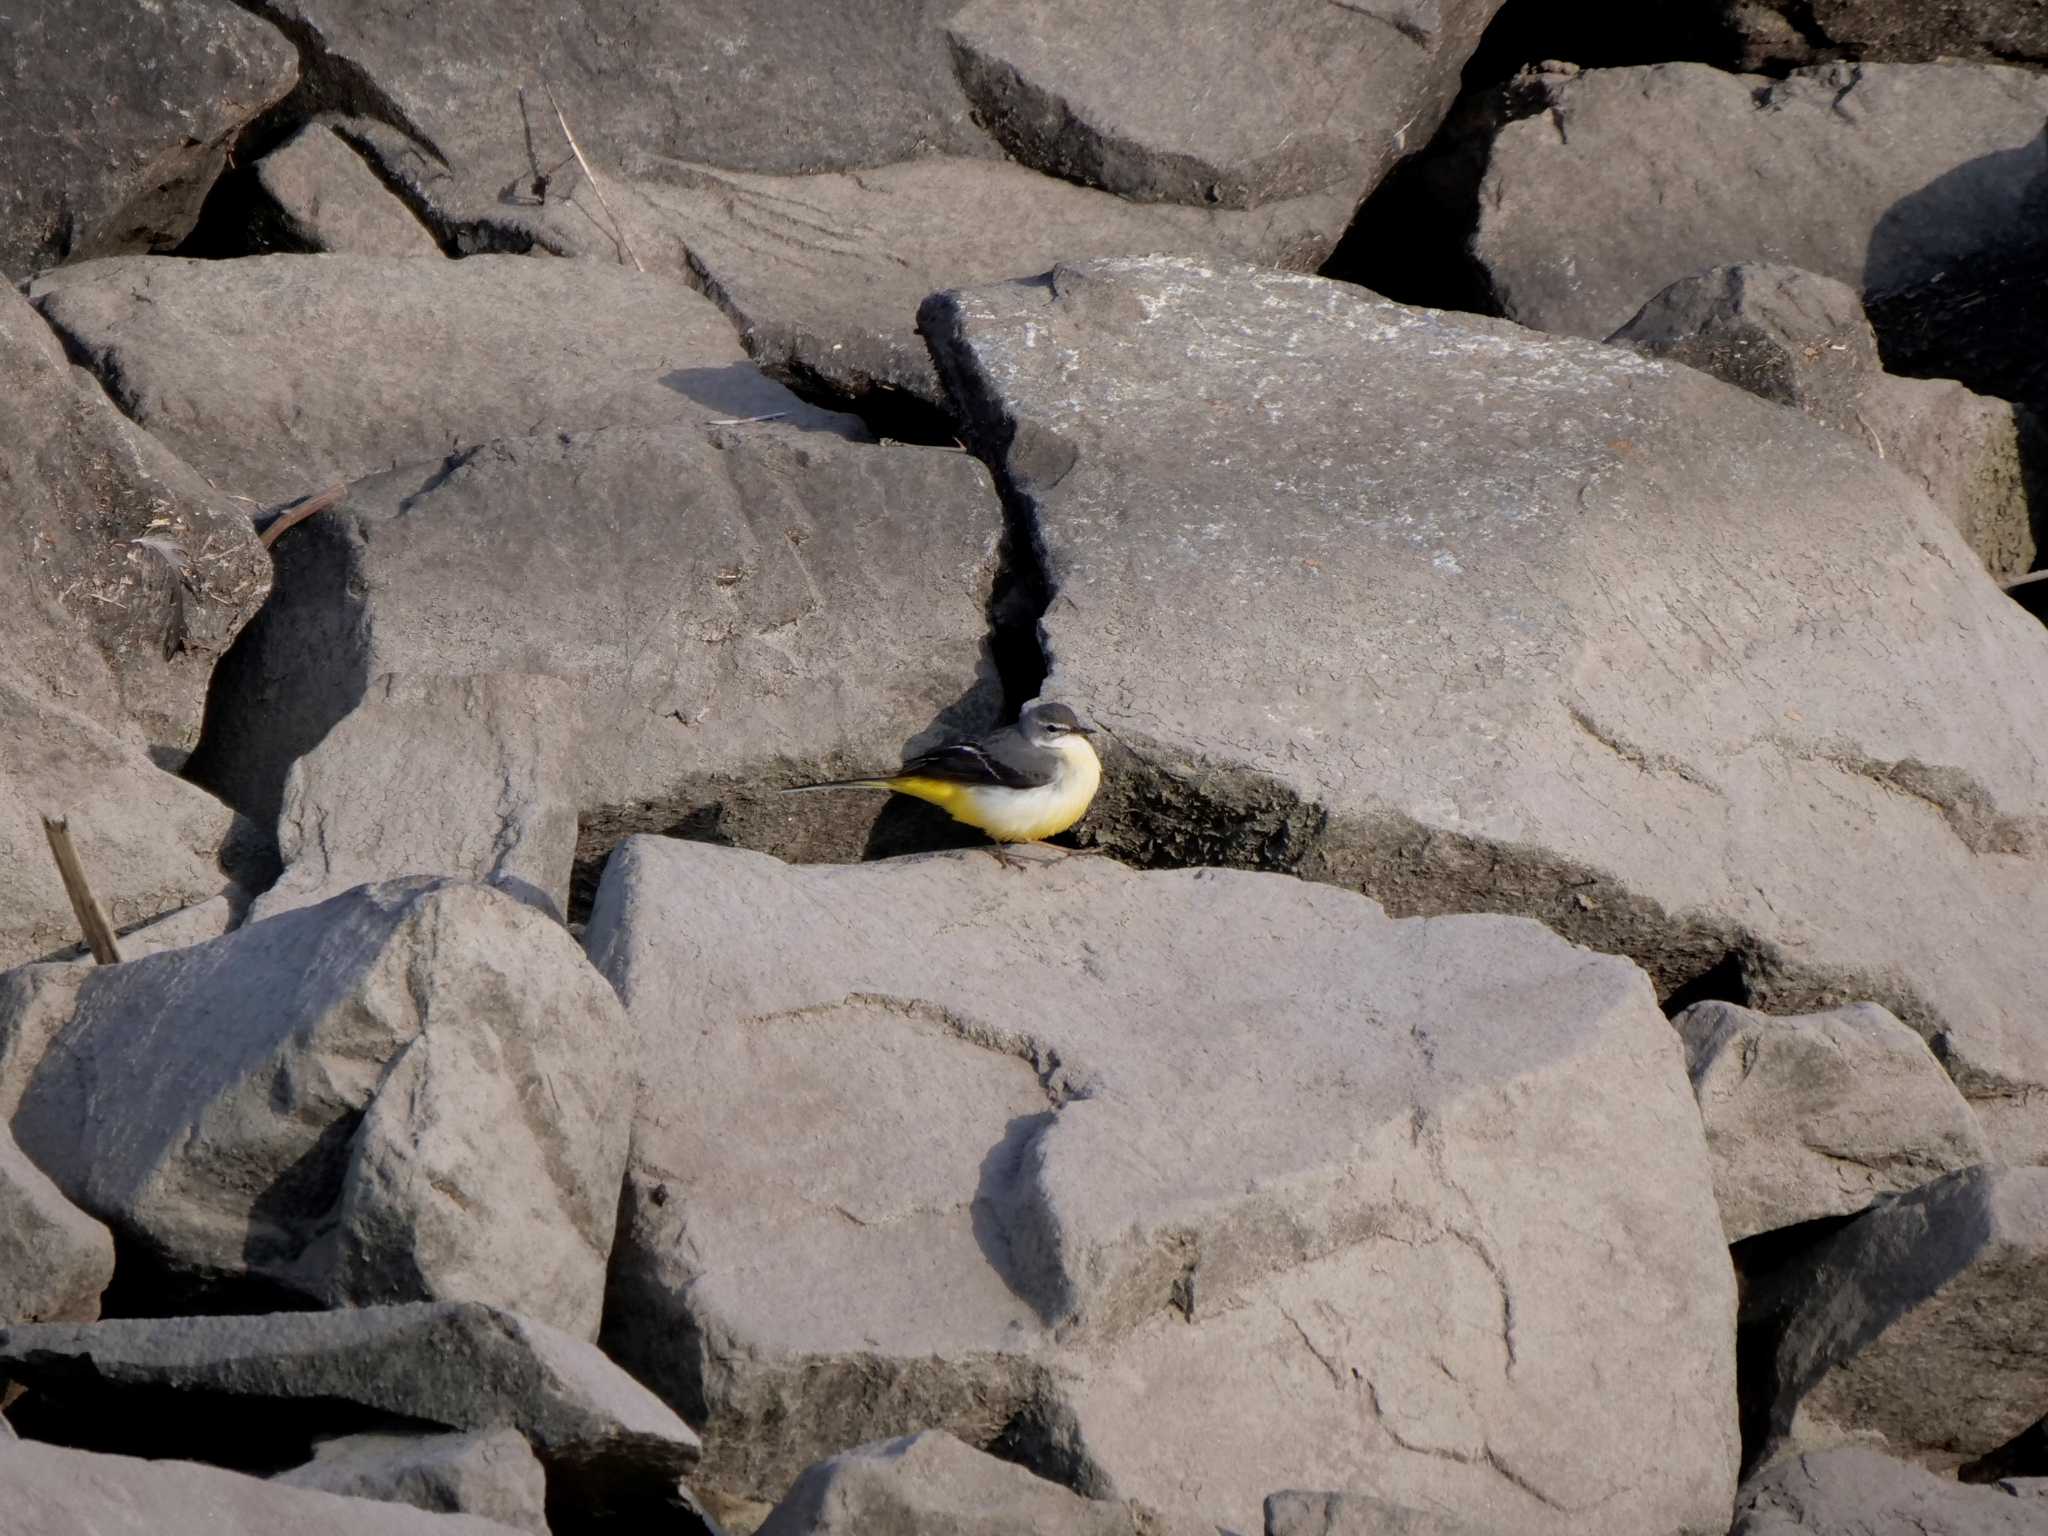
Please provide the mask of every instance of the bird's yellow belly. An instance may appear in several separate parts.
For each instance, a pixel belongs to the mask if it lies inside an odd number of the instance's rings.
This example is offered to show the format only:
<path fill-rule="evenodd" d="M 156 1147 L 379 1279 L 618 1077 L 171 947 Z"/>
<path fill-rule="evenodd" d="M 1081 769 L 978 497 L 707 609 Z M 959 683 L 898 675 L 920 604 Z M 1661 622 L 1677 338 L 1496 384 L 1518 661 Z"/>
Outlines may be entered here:
<path fill-rule="evenodd" d="M 1051 785 L 1029 791 L 1006 790 L 921 777 L 893 780 L 891 788 L 942 807 L 956 820 L 975 827 L 1001 842 L 1028 842 L 1050 837 L 1073 826 L 1085 813 L 1099 784 L 1099 772 L 1070 772 Z"/>

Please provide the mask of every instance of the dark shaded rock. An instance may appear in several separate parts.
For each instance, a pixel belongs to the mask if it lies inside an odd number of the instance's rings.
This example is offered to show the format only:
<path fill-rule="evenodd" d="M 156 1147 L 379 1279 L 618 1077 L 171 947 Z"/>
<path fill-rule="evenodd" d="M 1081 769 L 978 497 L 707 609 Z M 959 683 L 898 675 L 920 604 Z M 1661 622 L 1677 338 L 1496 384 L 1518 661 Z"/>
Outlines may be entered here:
<path fill-rule="evenodd" d="M 270 204 L 264 215 L 276 225 L 272 240 L 279 249 L 383 257 L 407 256 L 439 257 L 442 251 L 420 220 L 385 185 L 357 151 L 350 147 L 333 122 L 315 119 L 259 162 L 254 172 L 258 187 Z"/>
<path fill-rule="evenodd" d="M 1724 12 L 1741 45 L 1742 68 L 1806 65 L 1838 58 L 1891 62 L 1928 61 L 1951 58 L 1998 63 L 2048 62 L 2048 12 L 2035 0 L 1952 0 L 1936 6 L 1921 0 L 1724 0 Z"/>

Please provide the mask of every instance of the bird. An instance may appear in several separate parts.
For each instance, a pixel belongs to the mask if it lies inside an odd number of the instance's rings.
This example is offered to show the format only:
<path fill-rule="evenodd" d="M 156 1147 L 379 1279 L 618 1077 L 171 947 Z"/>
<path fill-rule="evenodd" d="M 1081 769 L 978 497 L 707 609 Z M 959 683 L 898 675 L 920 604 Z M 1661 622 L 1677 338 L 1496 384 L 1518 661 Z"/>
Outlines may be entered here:
<path fill-rule="evenodd" d="M 998 845 L 1039 842 L 1071 827 L 1084 815 L 1100 786 L 1101 763 L 1088 738 L 1094 731 L 1066 704 L 1035 700 L 1023 709 L 1017 722 L 978 736 L 956 738 L 910 759 L 892 773 L 793 786 L 789 793 L 842 789 L 881 789 L 903 794 L 940 806 L 954 819 L 987 833 Z M 1000 846 L 994 852 L 1002 862 L 1012 862 Z"/>

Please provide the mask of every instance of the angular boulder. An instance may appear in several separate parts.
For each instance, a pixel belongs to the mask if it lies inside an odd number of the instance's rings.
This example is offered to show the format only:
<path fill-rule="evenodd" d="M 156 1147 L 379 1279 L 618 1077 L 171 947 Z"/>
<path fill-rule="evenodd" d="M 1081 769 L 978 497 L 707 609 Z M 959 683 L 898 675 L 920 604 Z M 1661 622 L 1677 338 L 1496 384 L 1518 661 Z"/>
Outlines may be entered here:
<path fill-rule="evenodd" d="M 0 1032 L 63 1014 L 12 1116 L 16 1139 L 64 1193 L 159 1265 L 174 1293 L 266 1286 L 331 1305 L 450 1297 L 493 1301 L 587 1337 L 595 1335 L 624 1159 L 630 1071 L 618 1002 L 559 926 L 508 897 L 480 887 L 419 880 L 369 886 L 206 943 L 71 977 L 45 971 L 11 994 Z M 55 1007 L 38 1009 L 42 989 L 56 989 Z"/>
<path fill-rule="evenodd" d="M 482 257 L 455 263 L 347 255 L 270 255 L 231 261 L 125 258 L 69 266 L 33 284 L 30 297 L 128 414 L 225 490 L 270 506 L 398 465 L 431 460 L 507 435 L 746 418 L 769 413 L 816 430 L 865 435 L 854 419 L 809 407 L 747 363 L 726 319 L 682 281 L 597 263 Z M 410 489 L 421 490 L 434 472 L 430 464 Z"/>
<path fill-rule="evenodd" d="M 9 89 L 0 98 L 0 269 L 17 281 L 61 261 L 121 252 L 169 249 L 189 233 L 240 129 L 290 91 L 299 76 L 295 49 L 276 28 L 228 0 L 183 0 L 177 5 L 82 5 L 73 0 L 22 0 L 9 8 L 0 54 Z"/>
<path fill-rule="evenodd" d="M 296 527 L 280 542 L 278 594 L 217 672 L 208 732 L 190 771 L 261 821 L 278 814 L 288 765 L 313 748 L 286 806 L 285 849 L 309 864 L 307 887 L 419 869 L 423 857 L 475 878 L 511 874 L 555 897 L 567 877 L 560 835 L 572 806 L 600 853 L 628 831 L 690 826 L 718 838 L 815 857 L 853 857 L 893 827 L 930 827 L 874 796 L 779 796 L 774 787 L 893 767 L 907 743 L 993 721 L 998 686 L 984 646 L 1002 517 L 987 471 L 962 452 L 856 443 L 768 426 L 613 430 L 493 441 L 440 466 L 416 466 L 355 484 L 343 504 Z M 382 804 L 361 798 L 388 785 L 401 835 L 385 836 Z"/>
<path fill-rule="evenodd" d="M 512 1527 L 464 1515 L 431 1514 L 313 1490 L 286 1487 L 241 1473 L 193 1463 L 99 1454 L 0 1436 L 0 1501 L 9 1511 L 9 1536 L 271 1536 L 287 1530 L 295 1536 L 510 1536 Z"/>
<path fill-rule="evenodd" d="M 1571 938 L 1637 959 L 1666 992 L 1730 964 L 1758 1007 L 1791 1014 L 1857 997 L 1880 1002 L 1932 1043 L 2006 1158 L 2048 1157 L 2048 979 L 2031 958 L 2031 935 L 2048 928 L 2048 702 L 2032 681 L 2048 669 L 2048 634 L 2003 596 L 1925 493 L 1848 439 L 1686 368 L 1501 322 L 1400 307 L 1324 280 L 1157 257 L 1056 268 L 1050 279 L 933 297 L 922 311 L 935 356 L 1044 562 L 1046 689 L 1095 719 L 1115 757 L 1083 832 L 1146 861 L 1243 863 L 1361 888 L 1401 914 L 1486 909 L 1536 916 Z"/>
<path fill-rule="evenodd" d="M 1743 1487 L 1731 1536 L 1874 1536 L 1878 1533 L 1911 1532 L 1915 1536 L 2039 1536 L 2048 1526 L 2039 1510 L 1990 1488 L 1962 1485 L 1865 1448 L 1846 1448 L 1783 1459 L 1770 1465 Z"/>
<path fill-rule="evenodd" d="M 1989 1151 L 1971 1112 L 1922 1039 L 1880 1007 L 1866 1003 L 1812 1015 L 1776 1018 L 1726 1003 L 1706 1002 L 1687 1008 L 1672 1020 L 1683 1041 L 1713 1160 L 1717 1202 L 1730 1243 L 1772 1230 L 1861 1211 L 1890 1194 L 1907 1192 L 1950 1172 L 1989 1161 Z"/>
<path fill-rule="evenodd" d="M 1797 1297 L 1776 1348 L 1768 1451 L 1820 1449 L 1854 1441 L 1941 1471 L 1986 1456 L 2048 1416 L 2048 1299 L 2039 1282 L 2048 1257 L 2048 1169 L 1983 1167 L 1956 1172 L 1862 1216 L 1801 1261 L 1798 1274 L 1775 1282 L 1782 1293 Z"/>
<path fill-rule="evenodd" d="M 1081 0 L 973 0 L 946 23 L 962 82 L 982 122 L 1015 158 L 1035 169 L 1139 201 L 1245 208 L 1315 192 L 1338 189 L 1357 202 L 1403 152 L 1426 144 L 1458 89 L 1459 76 L 1500 0 L 1369 0 L 1343 5 L 1297 0 L 1247 7 L 1224 0 L 1136 0 L 1106 12 Z M 1158 69 L 1161 44 L 1169 40 L 1175 66 Z"/>
<path fill-rule="evenodd" d="M 542 1536 L 547 1536 L 545 1471 L 522 1435 L 511 1427 L 439 1435 L 367 1433 L 341 1436 L 319 1442 L 310 1462 L 276 1475 L 272 1481 L 289 1486 L 318 1489 L 345 1496 L 403 1504 L 433 1512 L 470 1514 Z"/>
<path fill-rule="evenodd" d="M 0 1126 L 0 1323 L 87 1320 L 98 1317 L 101 1295 L 113 1277 L 114 1260 L 112 1238 L 107 1228 L 65 1200 L 52 1182 L 23 1155 L 11 1134 Z"/>
<path fill-rule="evenodd" d="M 443 254 L 426 227 L 387 187 L 332 121 L 315 119 L 266 156 L 255 167 L 256 184 L 269 204 L 255 216 L 274 224 L 268 235 L 283 250 L 341 253 L 374 257 L 435 257 Z"/>
<path fill-rule="evenodd" d="M 111 1450 L 289 1462 L 335 1432 L 395 1418 L 457 1431 L 514 1430 L 525 1439 L 570 1508 L 647 1514 L 667 1506 L 700 1451 L 695 1435 L 651 1394 L 589 1345 L 538 1322 L 478 1305 L 441 1303 L 253 1316 L 125 1319 L 80 1326 L 51 1324 L 0 1329 L 0 1374 L 30 1388 L 35 1409 L 76 1442 Z M 173 1392 L 183 1411 L 175 1416 L 136 1411 L 160 1403 Z M 394 1522 L 409 1513 L 386 1506 Z"/>
<path fill-rule="evenodd" d="M 1504 315 L 1543 330 L 1606 337 L 1668 284 L 1708 267 L 1744 262 L 1786 263 L 1847 282 L 1861 293 L 1892 371 L 1957 379 L 1980 392 L 2035 405 L 2048 400 L 2048 359 L 2036 339 L 2048 313 L 2048 74 L 1985 64 L 1834 64 L 1773 79 L 1684 64 L 1540 74 L 1523 83 L 1513 117 L 1490 141 L 1471 248 Z"/>
<path fill-rule="evenodd" d="M 1483 916 L 1396 923 L 1356 895 L 1298 881 L 1216 869 L 1142 875 L 1087 857 L 1019 873 L 977 852 L 808 869 L 700 844 L 636 837 L 612 857 L 587 932 L 593 956 L 627 1002 L 644 1079 L 603 1339 L 608 1349 L 706 1430 L 706 1487 L 759 1496 L 837 1446 L 934 1427 L 1049 1472 L 1090 1497 L 1142 1501 L 1170 1517 L 1250 1529 L 1274 1486 L 1356 1486 L 1526 1532 L 1708 1529 L 1725 1515 L 1735 1472 L 1732 1283 L 1676 1040 L 1633 966 L 1569 946 L 1528 921 Z M 1620 1352 L 1638 1367 L 1617 1376 L 1599 1364 Z"/>
<path fill-rule="evenodd" d="M 2048 477 L 2048 434 L 2030 413 L 1947 380 L 1899 378 L 1883 371 L 1877 342 L 1854 289 L 1833 279 L 1787 267 L 1742 265 L 1710 269 L 1679 281 L 1658 295 L 1608 341 L 1700 369 L 1851 435 L 1917 480 L 1951 519 L 1994 576 L 2006 580 L 2032 569 L 2038 549 L 2028 502 L 2033 463 Z"/>

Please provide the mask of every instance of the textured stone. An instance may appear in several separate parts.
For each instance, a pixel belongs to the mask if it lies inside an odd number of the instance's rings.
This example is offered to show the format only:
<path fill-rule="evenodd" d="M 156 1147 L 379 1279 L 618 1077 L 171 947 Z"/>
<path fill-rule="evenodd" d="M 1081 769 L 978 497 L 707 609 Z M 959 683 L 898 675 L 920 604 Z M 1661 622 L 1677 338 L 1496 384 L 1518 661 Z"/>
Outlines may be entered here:
<path fill-rule="evenodd" d="M 1251 7 L 1220 0 L 1137 0 L 1106 11 L 1083 0 L 973 0 L 947 22 L 963 84 L 991 133 L 1020 161 L 1042 171 L 1138 200 L 1240 208 L 1331 189 L 1362 198 L 1402 152 L 1427 142 L 1458 89 L 1459 75 L 1500 0 L 1367 0 L 1343 5 L 1287 0 Z M 1173 67 L 1158 68 L 1162 42 L 1173 49 Z"/>
<path fill-rule="evenodd" d="M 370 1433 L 341 1436 L 318 1443 L 312 1461 L 274 1476 L 275 1482 L 348 1496 L 403 1504 L 434 1512 L 470 1514 L 542 1536 L 547 1536 L 545 1471 L 518 1430 L 504 1428 L 440 1435 Z"/>
<path fill-rule="evenodd" d="M 1710 269 L 1675 283 L 1653 299 L 1608 341 L 1692 366 L 1849 434 L 1916 479 L 1951 519 L 1994 576 L 2008 579 L 2032 568 L 2037 551 L 2028 496 L 2029 459 L 2048 463 L 2048 434 L 2011 403 L 1975 394 L 1952 380 L 1903 379 L 1883 372 L 1876 340 L 1854 290 L 1833 279 L 1787 267 L 1735 266 Z"/>
<path fill-rule="evenodd" d="M 14 0 L 0 21 L 0 270 L 17 280 L 63 260 L 128 251 L 169 249 L 188 233 L 236 135 L 251 119 L 284 96 L 299 76 L 293 48 L 273 27 L 226 0 L 181 0 L 176 4 L 82 4 L 75 0 Z"/>
<path fill-rule="evenodd" d="M 2048 1299 L 2039 1283 L 2048 1255 L 2048 1168 L 1979 1168 L 1954 1173 L 1866 1214 L 1799 1262 L 1800 1275 L 1780 1287 L 1797 1298 L 1776 1348 L 1770 1450 L 1804 1450 L 1857 1441 L 1940 1470 L 1994 1452 L 2048 1414 Z"/>
<path fill-rule="evenodd" d="M 366 1412 L 464 1432 L 511 1427 L 521 1434 L 574 1507 L 644 1514 L 664 1507 L 700 1451 L 695 1434 L 655 1398 L 591 1346 L 538 1322 L 481 1306 L 443 1303 L 259 1316 L 124 1319 L 87 1325 L 48 1324 L 0 1329 L 0 1371 L 67 1410 L 73 1427 L 123 1451 L 209 1437 L 220 1453 L 247 1455 L 297 1443 L 303 1455 L 339 1423 L 363 1423 Z M 183 1416 L 172 1420 L 131 1410 L 161 1401 L 176 1392 Z M 252 1443 L 239 1446 L 206 1429 L 208 1420 L 240 1427 Z M 381 1512 L 395 1523 L 410 1513 L 387 1505 Z"/>
<path fill-rule="evenodd" d="M 1740 1493 L 1732 1536 L 1882 1536 L 1910 1532 L 1915 1536 L 2039 1536 L 2048 1529 L 2048 1517 L 1988 1488 L 1964 1486 L 1865 1449 L 1846 1448 L 1780 1460 L 1759 1473 Z"/>
<path fill-rule="evenodd" d="M 66 1201 L 51 1181 L 23 1155 L 11 1134 L 0 1126 L 0 1322 L 88 1320 L 98 1317 L 100 1297 L 113 1275 L 114 1257 L 111 1235 L 105 1227 Z"/>
<path fill-rule="evenodd" d="M 0 1437 L 0 1504 L 8 1509 L 10 1536 L 274 1536 L 287 1530 L 294 1536 L 508 1536 L 509 1527 L 466 1516 L 432 1514 L 304 1489 L 289 1488 L 236 1472 L 191 1463 L 98 1454 Z"/>
<path fill-rule="evenodd" d="M 332 122 L 315 119 L 260 161 L 255 170 L 257 184 L 273 206 L 278 239 L 288 249 L 379 257 L 438 257 L 442 251 L 420 220 L 383 184 L 361 155 L 348 146 Z"/>
<path fill-rule="evenodd" d="M 1489 1536 L 1481 1528 L 1441 1514 L 1394 1505 L 1367 1495 L 1288 1491 L 1269 1496 L 1265 1505 L 1265 1536 Z"/>
<path fill-rule="evenodd" d="M 863 435 L 854 419 L 808 407 L 748 363 L 718 309 L 679 281 L 596 263 L 488 257 L 455 262 L 331 255 L 274 255 L 227 261 L 126 258 L 68 267 L 39 280 L 30 296 L 94 369 L 121 407 L 224 489 L 270 505 L 317 492 L 332 483 L 444 456 L 495 437 L 622 425 L 652 426 L 779 413 L 810 428 Z M 416 492 L 434 472 L 431 462 L 413 483 Z"/>
<path fill-rule="evenodd" d="M 416 467 L 356 484 L 344 503 L 279 541 L 279 592 L 216 675 L 213 716 L 191 771 L 261 821 L 276 814 L 287 766 L 367 702 L 375 715 L 309 759 L 287 811 L 284 842 L 306 860 L 322 825 L 349 850 L 339 878 L 420 867 L 409 858 L 461 863 L 463 875 L 507 873 L 554 891 L 563 800 L 584 815 L 586 837 L 601 851 L 627 831 L 687 826 L 723 839 L 810 857 L 854 857 L 892 826 L 927 826 L 872 797 L 776 795 L 775 785 L 840 777 L 896 763 L 906 742 L 991 723 L 999 701 L 984 638 L 1002 516 L 985 468 L 961 452 L 845 442 L 773 426 L 612 431 L 495 441 L 434 471 Z M 471 754 L 445 769 L 450 783 L 474 786 L 451 804 L 425 781 L 400 797 L 395 812 L 410 829 L 447 817 L 429 841 L 385 840 L 357 793 L 401 774 L 411 742 L 423 765 Z M 435 743 L 434 709 L 464 710 Z"/>
<path fill-rule="evenodd" d="M 1490 320 L 1404 308 L 1323 280 L 1159 258 L 1057 268 L 1050 279 L 933 297 L 923 312 L 937 359 L 1045 562 L 1047 689 L 1099 723 L 1113 761 L 1083 832 L 1146 861 L 1249 863 L 1361 888 L 1399 913 L 1514 910 L 1644 966 L 1667 993 L 1729 963 L 1758 1007 L 1784 1014 L 1873 999 L 1934 1043 L 2003 1157 L 2048 1156 L 2048 979 L 2031 958 L 2031 934 L 2048 930 L 2048 705 L 2032 681 L 2048 667 L 2048 635 L 2010 603 L 1922 491 L 1849 440 L 1691 370 Z"/>
<path fill-rule="evenodd" d="M 2048 62 L 2048 14 L 2036 0 L 1956 0 L 1932 6 L 1921 0 L 1723 0 L 1725 12 L 1744 49 L 1748 67 L 1802 65 L 1842 56 L 1873 61 L 1932 61 L 1947 58 L 2003 63 Z"/>
<path fill-rule="evenodd" d="M 48 1032 L 51 1014 L 65 1012 L 12 1117 L 16 1138 L 62 1190 L 200 1295 L 256 1280 L 330 1305 L 450 1297 L 499 1303 L 589 1337 L 595 1333 L 624 1157 L 629 1066 L 618 1003 L 558 926 L 498 892 L 458 884 L 414 881 L 363 887 L 328 903 L 250 925 L 222 939 L 75 976 L 45 972 L 10 994 L 0 1030 Z M 55 1006 L 38 1007 L 41 987 L 56 988 Z"/>
<path fill-rule="evenodd" d="M 931 1427 L 1039 1466 L 1093 1497 L 1139 1500 L 1173 1518 L 1252 1529 L 1267 1491 L 1313 1479 L 1524 1531 L 1711 1530 L 1734 1487 L 1732 1284 L 1678 1045 L 1638 971 L 1517 920 L 1489 916 L 1395 923 L 1355 895 L 1303 882 L 1214 869 L 1143 875 L 1088 857 L 1020 873 L 976 852 L 806 869 L 700 844 L 636 837 L 612 857 L 587 930 L 593 956 L 627 1002 L 644 1079 L 607 1309 L 605 1346 L 705 1429 L 707 1489 L 759 1495 L 839 1446 Z"/>
<path fill-rule="evenodd" d="M 1688 1063 L 1713 1159 L 1716 1196 L 1729 1242 L 1800 1223 L 1862 1211 L 1886 1195 L 1911 1190 L 1944 1174 L 1989 1160 L 1983 1137 L 1966 1104 L 1923 1041 L 1883 1009 L 1867 1004 L 1802 1017 L 1774 1018 L 1726 1003 L 1708 1002 L 1689 1007 L 1672 1021 L 1687 1045 Z"/>

